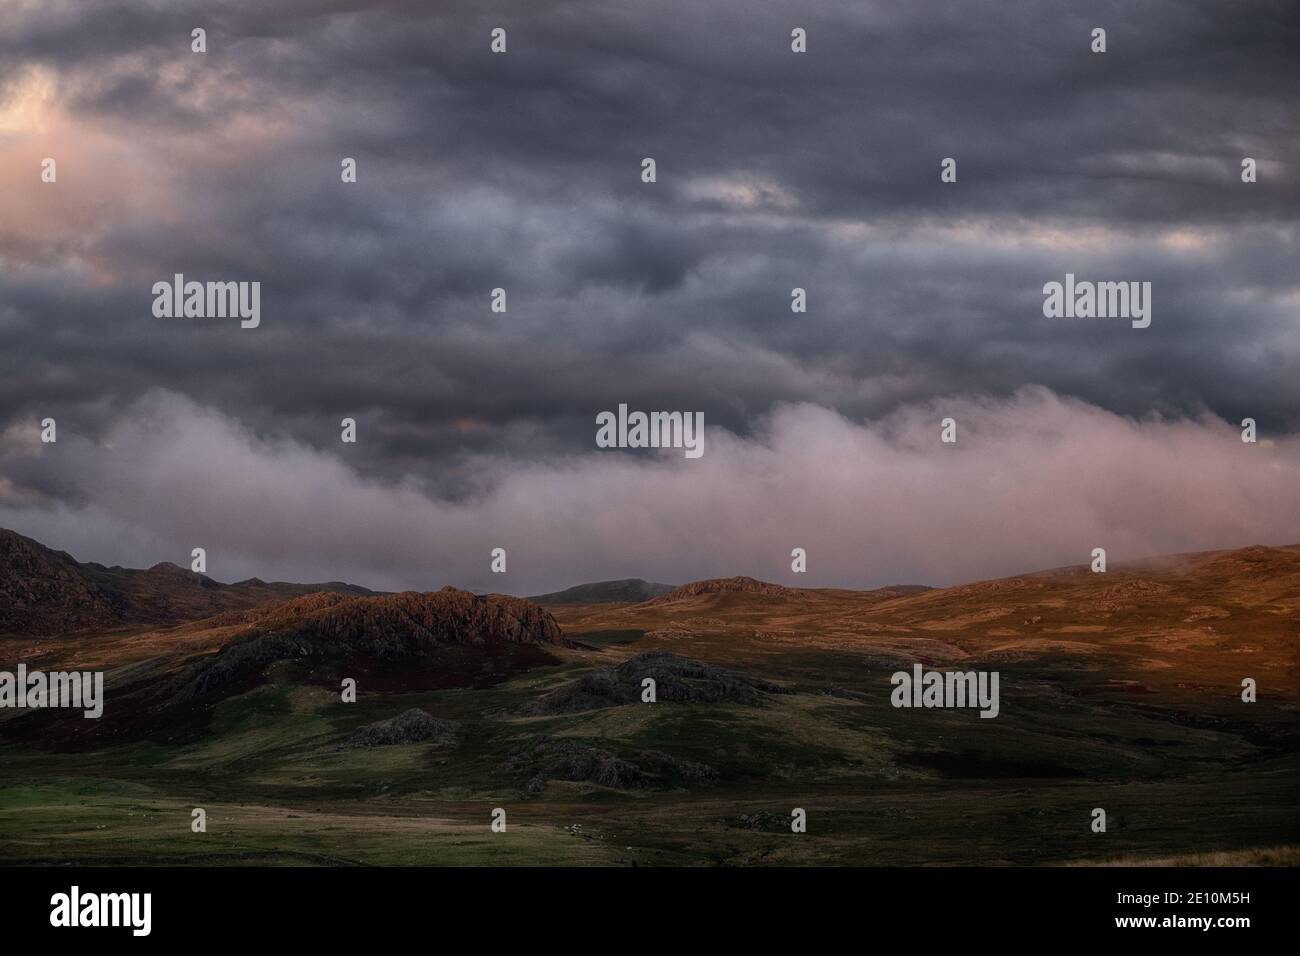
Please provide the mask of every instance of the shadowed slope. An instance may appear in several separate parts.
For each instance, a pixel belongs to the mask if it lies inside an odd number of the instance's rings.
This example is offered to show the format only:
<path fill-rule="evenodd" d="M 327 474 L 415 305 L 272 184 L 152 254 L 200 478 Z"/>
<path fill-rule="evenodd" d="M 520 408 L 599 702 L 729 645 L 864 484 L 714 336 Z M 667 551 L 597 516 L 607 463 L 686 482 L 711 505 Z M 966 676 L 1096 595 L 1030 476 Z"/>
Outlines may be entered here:
<path fill-rule="evenodd" d="M 324 590 L 357 596 L 373 594 L 367 589 L 338 582 L 314 584 L 267 583 L 255 578 L 229 585 L 165 561 L 145 570 L 79 562 L 64 552 L 55 551 L 14 532 L 0 528 L 0 634 L 18 634 L 33 637 L 128 626 L 170 624 L 205 618 L 228 610 L 248 608 L 267 602 Z"/>
<path fill-rule="evenodd" d="M 638 578 L 598 582 L 579 585 L 556 592 L 533 596 L 529 599 L 541 604 L 587 604 L 610 603 L 636 603 L 656 598 L 673 590 L 673 586 L 646 581 Z"/>

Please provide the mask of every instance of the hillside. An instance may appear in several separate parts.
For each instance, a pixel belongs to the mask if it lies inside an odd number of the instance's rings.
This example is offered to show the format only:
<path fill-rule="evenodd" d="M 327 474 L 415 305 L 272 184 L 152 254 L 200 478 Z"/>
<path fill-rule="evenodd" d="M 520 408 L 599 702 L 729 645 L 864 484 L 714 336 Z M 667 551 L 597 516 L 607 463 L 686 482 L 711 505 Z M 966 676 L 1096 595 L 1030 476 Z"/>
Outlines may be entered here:
<path fill-rule="evenodd" d="M 863 591 L 785 587 L 737 577 L 698 582 L 642 603 L 553 603 L 453 590 L 385 595 L 305 594 L 176 625 L 3 640 L 7 656 L 34 665 L 104 669 L 106 702 L 102 719 L 84 720 L 74 711 L 0 708 L 0 853 L 13 862 L 46 864 L 72 858 L 110 865 L 332 862 L 426 864 L 515 861 L 717 865 L 1097 863 L 1237 854 L 1243 860 L 1283 859 L 1300 840 L 1294 808 L 1300 769 L 1300 547 L 1252 548 L 1113 564 L 1106 574 L 1068 567 L 934 590 L 900 587 Z M 989 721 L 970 708 L 900 709 L 893 704 L 891 674 L 917 665 L 999 673 L 999 714 Z M 176 840 L 200 799 L 216 822 L 207 841 Z M 485 809 L 507 806 L 518 845 L 487 836 Z M 69 592 L 86 582 L 57 557 L 36 553 Z M 791 839 L 790 808 L 807 808 L 809 830 Z M 1111 828 L 1102 836 L 1088 826 L 1092 807 L 1106 807 Z M 1242 678 L 1258 681 L 1258 702 L 1242 702 Z M 40 838 L 32 838 L 33 807 L 39 807 Z M 339 693 L 354 679 L 355 701 Z"/>
<path fill-rule="evenodd" d="M 1070 660 L 1078 667 L 1109 668 L 1109 679 L 1130 681 L 1137 690 L 1163 683 L 1218 680 L 1227 688 L 1239 682 L 1245 667 L 1283 681 L 1290 692 L 1300 691 L 1300 546 L 1175 555 L 1113 565 L 1107 573 L 1093 573 L 1083 565 L 937 589 L 889 588 L 872 591 L 788 588 L 743 578 L 695 582 L 641 605 L 554 609 L 561 626 L 579 641 L 584 631 L 641 631 L 646 637 L 637 646 L 687 647 L 722 659 L 803 651 L 856 653 L 878 661 L 941 663 L 970 659 L 1006 663 L 1047 657 Z"/>
<path fill-rule="evenodd" d="M 198 662 L 187 677 L 180 698 L 200 697 L 243 680 L 276 662 L 289 661 L 301 669 L 303 662 L 338 663 L 342 673 L 379 675 L 384 683 L 395 679 L 409 686 L 418 682 L 415 670 L 482 671 L 511 671 L 520 660 L 535 663 L 550 659 L 543 654 L 528 655 L 529 647 L 562 646 L 566 643 L 555 620 L 544 609 L 526 600 L 500 595 L 479 596 L 447 586 L 437 592 L 412 592 L 355 598 L 333 593 L 313 594 L 281 604 L 220 616 L 208 622 L 213 628 L 243 627 L 219 652 Z"/>

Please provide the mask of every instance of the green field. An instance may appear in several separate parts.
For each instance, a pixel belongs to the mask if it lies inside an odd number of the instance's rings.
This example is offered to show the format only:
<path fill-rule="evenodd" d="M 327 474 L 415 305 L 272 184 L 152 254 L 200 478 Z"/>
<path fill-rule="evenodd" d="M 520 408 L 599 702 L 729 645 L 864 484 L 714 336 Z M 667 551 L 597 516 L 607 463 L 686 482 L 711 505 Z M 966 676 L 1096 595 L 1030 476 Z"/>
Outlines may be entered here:
<path fill-rule="evenodd" d="M 975 711 L 897 710 L 889 705 L 888 671 L 850 652 L 765 654 L 758 674 L 782 688 L 755 703 L 633 703 L 574 713 L 528 716 L 543 694 L 649 646 L 637 631 L 571 634 L 586 647 L 567 652 L 561 665 L 533 669 L 489 688 L 366 694 L 348 705 L 327 689 L 278 678 L 220 702 L 184 744 L 138 739 L 78 752 L 43 750 L 32 741 L 0 742 L 0 855 L 10 864 L 273 864 L 294 865 L 455 864 L 1056 864 L 1243 853 L 1270 860 L 1291 859 L 1299 839 L 1294 714 L 1284 705 L 1254 704 L 1247 723 L 1229 697 L 1219 713 L 1205 711 L 1204 700 L 1095 693 L 1089 672 L 1069 662 L 1003 666 L 1002 716 L 986 722 Z M 455 742 L 341 749 L 355 729 L 415 707 L 456 724 Z M 592 765 L 636 776 L 625 785 L 602 783 Z M 488 824 L 494 807 L 507 810 L 506 832 L 494 833 Z M 1090 831 L 1092 808 L 1107 809 L 1107 833 Z M 725 666 L 738 674 L 756 674 L 739 650 Z M 207 812 L 207 833 L 191 833 L 191 809 Z M 807 812 L 807 832 L 790 832 L 792 808 Z"/>

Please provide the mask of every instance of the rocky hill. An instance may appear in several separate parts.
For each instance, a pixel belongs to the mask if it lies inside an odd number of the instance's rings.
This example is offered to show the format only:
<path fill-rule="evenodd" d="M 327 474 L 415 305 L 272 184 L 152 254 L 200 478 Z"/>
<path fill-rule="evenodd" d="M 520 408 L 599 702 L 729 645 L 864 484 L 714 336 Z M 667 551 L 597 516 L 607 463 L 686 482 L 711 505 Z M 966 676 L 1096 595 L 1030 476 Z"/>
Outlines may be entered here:
<path fill-rule="evenodd" d="M 412 592 L 356 598 L 334 593 L 312 594 L 277 605 L 221 615 L 208 622 L 214 629 L 243 625 L 247 630 L 192 668 L 177 697 L 186 701 L 236 684 L 277 661 L 292 661 L 297 667 L 314 662 L 347 662 L 353 671 L 412 676 L 415 671 L 436 664 L 441 671 L 468 663 L 472 671 L 481 671 L 484 663 L 509 670 L 514 662 L 533 662 L 543 659 L 527 650 L 567 644 L 551 614 L 528 600 L 501 595 L 478 595 L 446 586 L 438 592 Z"/>
<path fill-rule="evenodd" d="M 254 637 L 290 637 L 312 647 L 340 644 L 381 657 L 417 656 L 425 649 L 450 645 L 474 645 L 499 642 L 563 644 L 560 629 L 550 614 L 530 600 L 497 594 L 478 595 L 448 586 L 436 592 L 401 592 L 396 594 L 353 597 L 337 593 L 315 593 L 281 603 L 214 617 L 212 625 L 248 624 Z"/>

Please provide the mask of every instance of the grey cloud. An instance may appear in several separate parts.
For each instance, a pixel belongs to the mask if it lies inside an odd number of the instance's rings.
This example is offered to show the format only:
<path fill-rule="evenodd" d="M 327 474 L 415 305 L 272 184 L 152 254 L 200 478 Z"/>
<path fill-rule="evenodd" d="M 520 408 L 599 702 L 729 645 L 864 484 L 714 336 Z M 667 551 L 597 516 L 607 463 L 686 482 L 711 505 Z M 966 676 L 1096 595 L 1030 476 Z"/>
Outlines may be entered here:
<path fill-rule="evenodd" d="M 594 412 L 616 406 L 697 409 L 741 440 L 757 440 L 768 415 L 787 404 L 810 403 L 862 423 L 956 392 L 1007 401 L 1034 382 L 1118 415 L 1259 420 L 1272 436 L 1300 430 L 1300 349 L 1297 344 L 1300 99 L 1300 11 L 1288 3 L 1097 3 L 1084 12 L 1048 2 L 1008 5 L 677 2 L 656 5 L 312 2 L 204 4 L 110 0 L 87 12 L 74 3 L 12 4 L 0 17 L 0 116 L 41 75 L 53 77 L 47 131 L 0 128 L 17 182 L 0 202 L 0 431 L 19 433 L 47 414 L 93 449 L 122 427 L 123 411 L 156 388 L 186 396 L 266 440 L 333 455 L 342 415 L 363 422 L 365 450 L 348 463 L 360 481 L 408 485 L 434 501 L 466 502 L 519 474 L 589 455 Z M 1091 278 L 1148 279 L 1155 285 L 1155 322 L 1141 333 L 1113 323 L 1043 319 L 1040 286 L 1068 271 Z M 205 320 L 154 320 L 149 286 L 175 273 L 263 282 L 265 323 L 253 334 Z M 82 512 L 110 493 L 73 474 L 42 472 L 10 456 L 1 477 Z M 60 155 L 58 194 L 28 175 L 28 158 Z M 1110 53 L 1089 55 L 1086 34 L 1096 24 L 1109 28 Z M 188 53 L 189 28 L 209 28 L 210 54 Z M 809 55 L 788 53 L 790 26 L 809 29 Z M 510 29 L 507 56 L 487 52 L 489 28 Z M 959 184 L 938 184 L 939 159 L 958 157 Z M 1260 159 L 1260 183 L 1239 182 L 1240 156 Z M 508 288 L 509 314 L 488 313 L 489 289 Z M 338 183 L 341 157 L 359 159 L 360 182 Z M 790 314 L 789 290 L 808 288 L 810 313 Z M 659 160 L 659 183 L 639 183 L 642 156 Z"/>
<path fill-rule="evenodd" d="M 798 584 L 868 587 L 908 581 L 938 584 L 1089 561 L 1092 547 L 1105 547 L 1112 561 L 1205 548 L 1289 543 L 1300 536 L 1300 438 L 1242 444 L 1237 428 L 1212 420 L 1129 419 L 1031 387 L 1004 401 L 955 396 L 903 407 L 885 418 L 859 426 L 818 405 L 779 405 L 748 440 L 707 425 L 705 457 L 690 462 L 674 451 L 648 457 L 595 450 L 573 460 L 521 465 L 497 454 L 476 463 L 494 479 L 481 493 L 458 502 L 427 496 L 407 482 L 381 483 L 359 477 L 349 458 L 359 449 L 320 453 L 293 441 L 260 439 L 239 423 L 172 393 L 153 392 L 125 412 L 104 445 L 80 441 L 28 448 L 27 463 L 48 473 L 80 475 L 86 504 L 36 506 L 0 498 L 0 522 L 88 560 L 149 564 L 205 546 L 214 577 L 316 580 L 343 577 L 372 587 L 429 589 L 446 584 L 531 594 L 609 573 L 680 580 L 743 573 Z M 942 415 L 960 422 L 957 446 L 934 440 Z M 489 574 L 488 557 L 494 546 L 508 549 L 508 574 Z M 790 574 L 789 552 L 795 546 L 809 552 L 808 576 Z"/>

